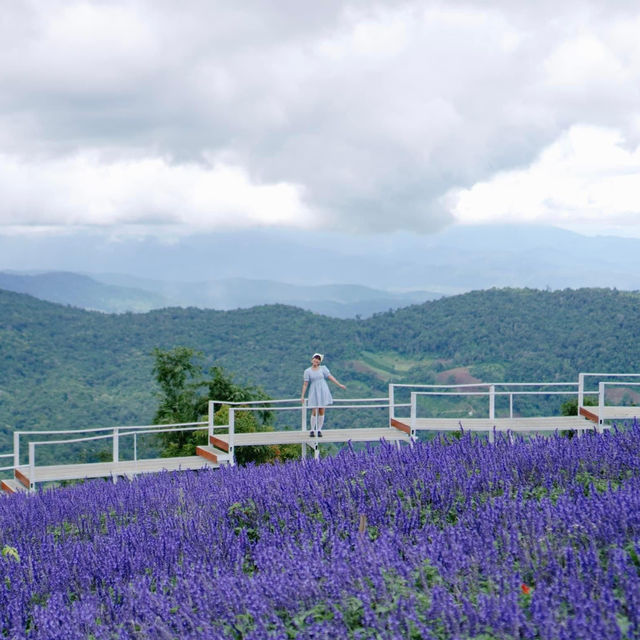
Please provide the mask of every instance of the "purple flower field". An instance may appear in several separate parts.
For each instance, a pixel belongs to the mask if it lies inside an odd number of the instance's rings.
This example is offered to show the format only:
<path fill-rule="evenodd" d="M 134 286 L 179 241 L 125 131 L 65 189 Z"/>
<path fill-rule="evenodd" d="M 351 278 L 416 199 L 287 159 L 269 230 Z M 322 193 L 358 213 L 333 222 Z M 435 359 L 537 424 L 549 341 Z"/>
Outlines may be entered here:
<path fill-rule="evenodd" d="M 383 444 L 363 453 L 345 450 L 333 458 L 282 465 L 162 474 L 117 482 L 93 481 L 74 487 L 0 499 L 0 637 L 44 639 L 179 638 L 471 638 L 478 640 L 513 638 L 640 638 L 640 427 L 636 424 L 622 431 L 569 439 L 558 436 L 511 443 L 500 437 L 494 446 L 471 436 L 398 448 Z"/>

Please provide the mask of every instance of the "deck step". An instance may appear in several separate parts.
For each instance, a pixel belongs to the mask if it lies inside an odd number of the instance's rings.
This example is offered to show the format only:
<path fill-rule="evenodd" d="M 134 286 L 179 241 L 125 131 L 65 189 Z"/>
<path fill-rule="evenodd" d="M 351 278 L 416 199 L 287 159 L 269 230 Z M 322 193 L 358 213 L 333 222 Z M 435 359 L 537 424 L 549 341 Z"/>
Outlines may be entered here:
<path fill-rule="evenodd" d="M 17 481 L 22 484 L 25 488 L 30 489 L 31 485 L 30 481 L 27 475 L 22 471 L 16 468 L 14 471 L 14 476 Z"/>
<path fill-rule="evenodd" d="M 409 425 L 401 422 L 400 421 L 393 418 L 390 421 L 391 426 L 405 433 L 410 435 L 411 433 L 411 429 Z"/>
<path fill-rule="evenodd" d="M 220 464 L 228 463 L 230 460 L 230 454 L 226 451 L 213 446 L 196 446 L 196 454 L 212 462 Z"/>
<path fill-rule="evenodd" d="M 20 482 L 16 479 L 5 479 L 0 482 L 0 488 L 5 492 L 10 494 L 22 492 L 26 492 L 27 488 Z"/>
<path fill-rule="evenodd" d="M 229 452 L 229 446 L 228 441 L 212 435 L 209 437 L 210 445 L 216 448 L 220 449 L 224 452 Z"/>

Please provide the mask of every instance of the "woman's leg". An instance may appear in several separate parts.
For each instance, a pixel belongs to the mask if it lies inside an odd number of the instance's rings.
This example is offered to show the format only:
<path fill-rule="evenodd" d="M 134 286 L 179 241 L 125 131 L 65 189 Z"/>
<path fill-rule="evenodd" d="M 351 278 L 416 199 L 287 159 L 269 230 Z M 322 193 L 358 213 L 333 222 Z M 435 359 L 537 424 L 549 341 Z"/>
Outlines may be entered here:
<path fill-rule="evenodd" d="M 324 422 L 324 417 L 325 409 L 320 407 L 318 411 L 319 415 L 317 417 L 317 423 L 318 435 L 321 436 L 321 432 Z"/>
<path fill-rule="evenodd" d="M 317 423 L 317 410 L 316 408 L 312 408 L 310 422 L 310 435 L 313 436 L 316 429 Z"/>

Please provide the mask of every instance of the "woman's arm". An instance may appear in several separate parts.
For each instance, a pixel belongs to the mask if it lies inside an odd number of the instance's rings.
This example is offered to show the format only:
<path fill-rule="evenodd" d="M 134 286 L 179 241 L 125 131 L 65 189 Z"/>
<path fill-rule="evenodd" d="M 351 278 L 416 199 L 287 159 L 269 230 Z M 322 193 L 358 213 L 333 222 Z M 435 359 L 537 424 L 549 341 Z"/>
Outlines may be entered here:
<path fill-rule="evenodd" d="M 328 378 L 330 380 L 336 384 L 336 385 L 342 389 L 346 389 L 346 385 L 344 385 L 337 381 L 337 380 L 333 375 L 329 375 Z"/>
<path fill-rule="evenodd" d="M 308 383 L 309 382 L 305 381 L 303 383 L 301 397 L 301 402 L 304 403 L 304 397 L 307 389 Z"/>

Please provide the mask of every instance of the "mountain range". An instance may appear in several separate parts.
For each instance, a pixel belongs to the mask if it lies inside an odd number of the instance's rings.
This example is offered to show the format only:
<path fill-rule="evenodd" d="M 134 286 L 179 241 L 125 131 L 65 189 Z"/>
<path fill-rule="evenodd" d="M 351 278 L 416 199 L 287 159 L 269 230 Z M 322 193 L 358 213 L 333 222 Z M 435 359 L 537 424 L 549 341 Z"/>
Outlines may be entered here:
<path fill-rule="evenodd" d="M 402 233 L 351 236 L 344 234 L 275 230 L 253 230 L 213 233 L 173 238 L 170 242 L 156 238 L 108 238 L 100 234 L 0 236 L 0 287 L 59 303 L 108 312 L 143 311 L 170 306 L 229 309 L 276 303 L 289 304 L 330 316 L 347 318 L 368 315 L 449 295 L 498 287 L 524 287 L 556 290 L 568 288 L 603 287 L 640 291 L 640 238 L 592 237 L 552 227 L 529 225 L 457 226 L 424 235 Z"/>
<path fill-rule="evenodd" d="M 0 272 L 0 289 L 29 294 L 40 299 L 90 310 L 120 313 L 129 311 L 140 312 L 167 307 L 193 307 L 225 310 L 277 303 L 290 305 L 325 315 L 344 318 L 364 316 L 440 297 L 438 293 L 423 291 L 396 293 L 359 285 L 297 285 L 273 281 L 232 278 L 198 282 L 181 282 L 161 281 L 117 274 L 100 274 L 92 276 L 66 272 L 24 273 Z"/>

